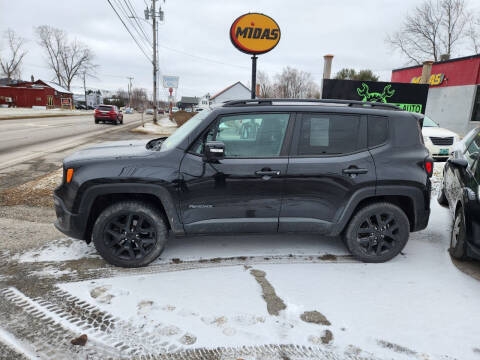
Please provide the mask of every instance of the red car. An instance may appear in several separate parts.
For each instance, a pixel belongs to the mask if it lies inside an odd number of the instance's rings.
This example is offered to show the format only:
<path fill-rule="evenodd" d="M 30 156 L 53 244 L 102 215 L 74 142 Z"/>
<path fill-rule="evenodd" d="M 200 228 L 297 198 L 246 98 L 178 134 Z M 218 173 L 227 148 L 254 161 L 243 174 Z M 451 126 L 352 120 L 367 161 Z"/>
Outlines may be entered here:
<path fill-rule="evenodd" d="M 94 118 L 97 125 L 100 121 L 105 122 L 110 122 L 116 125 L 123 124 L 123 116 L 122 111 L 119 110 L 117 106 L 111 105 L 100 105 L 95 109 Z"/>

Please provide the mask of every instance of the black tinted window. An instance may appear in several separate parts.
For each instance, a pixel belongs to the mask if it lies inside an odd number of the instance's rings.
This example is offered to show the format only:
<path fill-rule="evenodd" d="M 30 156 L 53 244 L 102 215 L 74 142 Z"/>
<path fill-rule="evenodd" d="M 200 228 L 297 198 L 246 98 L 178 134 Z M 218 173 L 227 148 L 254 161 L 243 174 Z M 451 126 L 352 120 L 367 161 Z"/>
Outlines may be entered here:
<path fill-rule="evenodd" d="M 383 143 L 387 140 L 388 132 L 388 120 L 386 117 L 374 116 L 368 116 L 368 146 L 373 147 L 379 145 Z"/>
<path fill-rule="evenodd" d="M 350 153 L 359 150 L 360 136 L 359 137 L 360 123 L 360 117 L 355 115 L 310 114 L 302 116 L 301 131 L 298 149 L 299 155 L 329 155 Z"/>
<path fill-rule="evenodd" d="M 476 154 L 480 153 L 480 134 L 477 134 L 474 138 L 473 140 L 468 147 L 465 153 L 467 159 L 470 165 L 474 165 L 473 164 L 476 159 L 478 155 L 476 155 Z"/>
<path fill-rule="evenodd" d="M 112 110 L 112 106 L 105 106 L 101 105 L 103 106 L 98 106 L 98 110 L 103 111 L 110 111 Z"/>

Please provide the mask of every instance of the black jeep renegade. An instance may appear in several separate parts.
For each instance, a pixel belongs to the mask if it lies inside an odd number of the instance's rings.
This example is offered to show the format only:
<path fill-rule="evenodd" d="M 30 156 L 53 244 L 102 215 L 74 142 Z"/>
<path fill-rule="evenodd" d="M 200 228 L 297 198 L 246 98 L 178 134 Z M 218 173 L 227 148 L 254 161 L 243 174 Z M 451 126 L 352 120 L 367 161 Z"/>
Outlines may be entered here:
<path fill-rule="evenodd" d="M 403 249 L 411 232 L 425 229 L 430 215 L 430 178 L 433 164 L 423 143 L 420 117 L 387 104 L 332 100 L 301 100 L 259 99 L 228 102 L 212 111 L 203 111 L 192 118 L 168 138 L 160 138 L 148 141 L 124 141 L 101 144 L 75 153 L 64 160 L 64 181 L 55 191 L 54 199 L 57 216 L 56 227 L 67 235 L 94 243 L 99 253 L 111 264 L 128 267 L 145 266 L 158 257 L 164 247 L 169 232 L 175 235 L 215 233 L 237 233 L 308 232 L 326 236 L 342 236 L 348 249 L 356 258 L 366 262 L 383 262 L 393 258 Z"/>

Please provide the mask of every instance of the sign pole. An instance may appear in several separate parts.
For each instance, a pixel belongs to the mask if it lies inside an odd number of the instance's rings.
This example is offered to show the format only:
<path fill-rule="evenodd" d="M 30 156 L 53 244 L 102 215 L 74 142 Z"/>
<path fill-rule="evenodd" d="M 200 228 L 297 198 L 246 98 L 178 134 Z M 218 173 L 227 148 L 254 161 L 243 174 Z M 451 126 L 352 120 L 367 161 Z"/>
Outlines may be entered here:
<path fill-rule="evenodd" d="M 255 99 L 256 97 L 256 72 L 257 58 L 259 58 L 255 55 L 253 55 L 251 59 L 252 59 L 252 79 L 251 84 L 251 99 Z"/>

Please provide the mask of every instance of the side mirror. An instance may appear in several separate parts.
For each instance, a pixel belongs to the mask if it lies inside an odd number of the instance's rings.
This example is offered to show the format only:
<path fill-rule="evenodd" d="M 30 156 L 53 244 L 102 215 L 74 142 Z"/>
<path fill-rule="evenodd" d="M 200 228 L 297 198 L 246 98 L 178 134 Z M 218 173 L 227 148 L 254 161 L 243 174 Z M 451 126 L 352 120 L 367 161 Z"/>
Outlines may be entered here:
<path fill-rule="evenodd" d="M 205 143 L 204 148 L 204 153 L 203 160 L 206 162 L 217 162 L 220 160 L 224 159 L 225 151 L 225 145 L 223 142 L 219 141 L 209 141 Z"/>
<path fill-rule="evenodd" d="M 457 167 L 466 169 L 467 168 L 469 164 L 467 160 L 459 158 L 449 158 L 448 161 L 450 164 Z"/>

